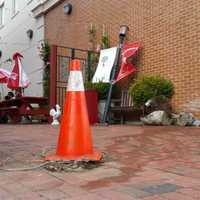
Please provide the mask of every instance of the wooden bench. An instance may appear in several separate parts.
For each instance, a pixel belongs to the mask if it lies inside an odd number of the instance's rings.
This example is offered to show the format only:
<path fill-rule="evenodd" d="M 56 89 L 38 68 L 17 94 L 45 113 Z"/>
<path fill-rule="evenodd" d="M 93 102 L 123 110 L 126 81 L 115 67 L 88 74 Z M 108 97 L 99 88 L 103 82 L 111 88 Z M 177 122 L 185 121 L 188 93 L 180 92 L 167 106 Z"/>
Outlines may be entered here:
<path fill-rule="evenodd" d="M 0 108 L 0 122 L 3 123 L 7 123 L 9 119 L 10 118 L 13 123 L 15 123 L 19 122 L 19 116 L 18 118 L 19 113 L 19 109 L 16 107 L 2 107 L 4 108 Z"/>
<path fill-rule="evenodd" d="M 115 99 L 111 100 L 110 114 L 110 118 L 114 120 L 115 121 L 120 121 L 121 125 L 122 124 L 127 120 L 127 118 L 131 117 L 135 119 L 135 120 L 139 120 L 140 116 L 142 115 L 142 111 L 138 109 L 134 109 L 133 100 L 132 102 L 132 97 L 129 95 L 128 90 L 122 90 L 121 94 L 121 98 L 119 99 Z"/>

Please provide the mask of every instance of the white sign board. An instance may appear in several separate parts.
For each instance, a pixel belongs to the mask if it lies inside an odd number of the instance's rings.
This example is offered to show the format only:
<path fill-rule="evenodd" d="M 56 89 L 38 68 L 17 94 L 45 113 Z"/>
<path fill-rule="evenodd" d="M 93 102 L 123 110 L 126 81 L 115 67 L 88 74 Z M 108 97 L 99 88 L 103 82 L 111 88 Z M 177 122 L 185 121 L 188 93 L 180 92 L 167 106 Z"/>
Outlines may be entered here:
<path fill-rule="evenodd" d="M 115 59 L 117 50 L 117 47 L 114 47 L 112 48 L 101 50 L 100 55 L 99 62 L 96 71 L 92 80 L 93 83 L 102 82 L 106 82 L 106 83 L 110 82 L 110 76 L 112 68 L 114 64 Z"/>

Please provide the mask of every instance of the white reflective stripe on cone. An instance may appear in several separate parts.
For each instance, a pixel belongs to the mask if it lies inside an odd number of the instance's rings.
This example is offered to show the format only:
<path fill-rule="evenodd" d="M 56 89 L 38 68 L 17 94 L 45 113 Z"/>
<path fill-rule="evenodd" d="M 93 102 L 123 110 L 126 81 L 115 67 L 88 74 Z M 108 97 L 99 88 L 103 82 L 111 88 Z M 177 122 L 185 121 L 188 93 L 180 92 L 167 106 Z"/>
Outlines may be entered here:
<path fill-rule="evenodd" d="M 84 91 L 84 87 L 82 73 L 81 71 L 70 71 L 70 73 L 68 81 L 67 91 Z"/>

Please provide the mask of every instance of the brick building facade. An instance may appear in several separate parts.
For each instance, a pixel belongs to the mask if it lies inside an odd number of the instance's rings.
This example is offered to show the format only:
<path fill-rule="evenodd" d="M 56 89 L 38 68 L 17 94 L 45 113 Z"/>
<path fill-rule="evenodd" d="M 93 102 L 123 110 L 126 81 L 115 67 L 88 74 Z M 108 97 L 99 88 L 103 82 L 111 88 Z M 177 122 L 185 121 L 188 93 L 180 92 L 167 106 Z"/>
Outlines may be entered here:
<path fill-rule="evenodd" d="M 159 74 L 172 80 L 175 86 L 175 94 L 173 98 L 173 106 L 176 111 L 192 111 L 196 116 L 200 117 L 200 12 L 197 11 L 200 9 L 200 1 L 192 0 L 114 0 L 70 0 L 68 1 L 63 1 L 51 10 L 45 14 L 45 37 L 51 45 L 52 44 L 87 49 L 90 47 L 89 40 L 89 36 L 88 32 L 90 24 L 95 24 L 97 32 L 97 41 L 99 41 L 104 27 L 110 35 L 111 46 L 116 45 L 118 41 L 119 26 L 125 24 L 129 26 L 130 30 L 128 37 L 128 41 L 137 41 L 141 43 L 142 47 L 139 66 L 140 73 L 151 74 Z M 73 6 L 73 10 L 71 15 L 64 14 L 63 9 L 63 4 L 69 1 Z"/>

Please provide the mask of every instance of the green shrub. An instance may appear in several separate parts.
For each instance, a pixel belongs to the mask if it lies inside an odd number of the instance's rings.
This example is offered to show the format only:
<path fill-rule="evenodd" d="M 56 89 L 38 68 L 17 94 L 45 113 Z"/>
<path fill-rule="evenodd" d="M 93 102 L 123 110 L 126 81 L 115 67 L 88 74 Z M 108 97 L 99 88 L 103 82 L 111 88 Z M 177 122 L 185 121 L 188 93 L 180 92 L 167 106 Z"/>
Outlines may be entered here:
<path fill-rule="evenodd" d="M 173 83 L 169 80 L 163 78 L 159 76 L 143 76 L 137 80 L 131 85 L 129 89 L 129 93 L 132 97 L 135 106 L 139 107 L 143 105 L 144 105 L 145 102 L 154 97 L 159 96 L 164 96 L 168 98 L 171 98 L 174 93 L 174 88 Z"/>
<path fill-rule="evenodd" d="M 85 84 L 85 88 L 88 89 L 95 89 L 97 91 L 98 97 L 99 100 L 106 99 L 107 97 L 110 85 L 109 83 L 100 82 L 98 83 L 86 82 Z"/>
<path fill-rule="evenodd" d="M 41 44 L 40 52 L 40 56 L 44 63 L 43 80 L 43 96 L 47 98 L 49 97 L 50 89 L 50 62 L 49 64 L 50 58 L 50 47 L 47 42 L 45 42 Z"/>

